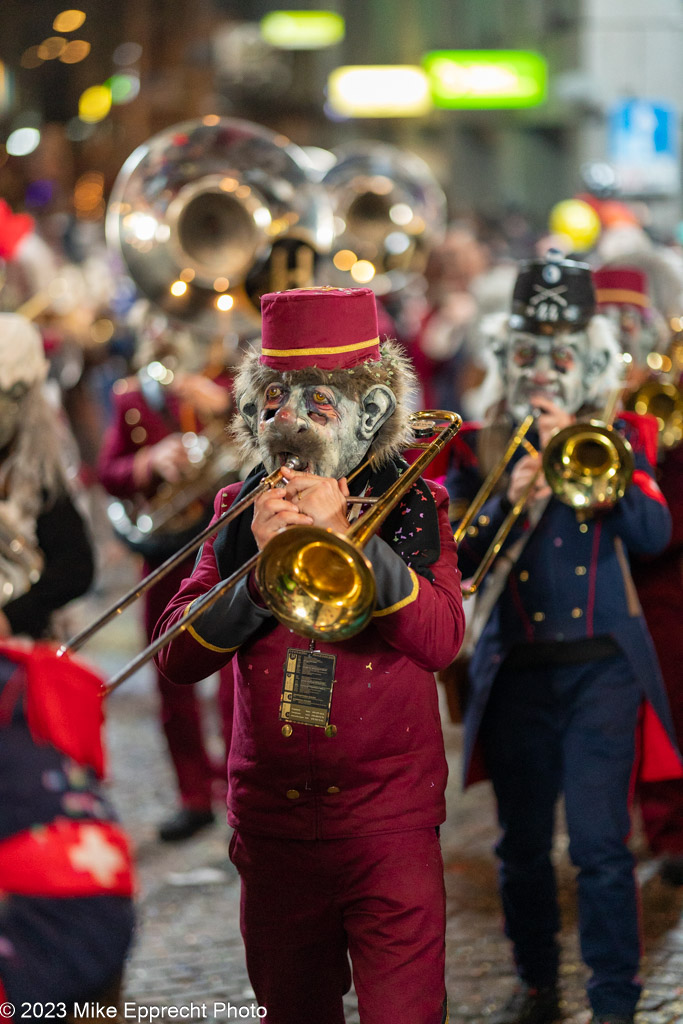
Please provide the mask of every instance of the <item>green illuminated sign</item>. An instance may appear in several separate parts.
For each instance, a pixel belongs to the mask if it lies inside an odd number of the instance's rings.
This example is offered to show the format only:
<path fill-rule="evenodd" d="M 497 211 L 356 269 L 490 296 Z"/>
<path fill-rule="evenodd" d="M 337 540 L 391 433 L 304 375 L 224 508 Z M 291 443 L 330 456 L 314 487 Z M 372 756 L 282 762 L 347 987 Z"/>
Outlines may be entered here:
<path fill-rule="evenodd" d="M 272 46 L 283 49 L 316 49 L 331 46 L 341 41 L 345 33 L 345 22 L 342 16 L 333 12 L 301 10 L 272 11 L 261 19 L 260 28 L 262 38 Z"/>
<path fill-rule="evenodd" d="M 547 63 L 543 57 L 534 52 L 509 50 L 438 50 L 424 54 L 421 63 L 429 78 L 433 101 L 436 107 L 455 109 L 487 109 L 529 107 L 541 104 L 545 100 L 547 84 Z"/>

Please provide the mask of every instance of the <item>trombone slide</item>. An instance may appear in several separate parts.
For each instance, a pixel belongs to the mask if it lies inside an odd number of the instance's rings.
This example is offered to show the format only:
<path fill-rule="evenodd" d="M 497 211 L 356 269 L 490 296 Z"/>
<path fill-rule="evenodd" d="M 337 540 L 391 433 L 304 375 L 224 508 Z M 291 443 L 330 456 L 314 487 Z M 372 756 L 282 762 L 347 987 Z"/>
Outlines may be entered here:
<path fill-rule="evenodd" d="M 462 595 L 465 599 L 472 596 L 478 591 L 482 581 L 493 563 L 498 556 L 504 543 L 524 508 L 530 495 L 535 487 L 542 470 L 541 464 L 533 475 L 522 493 L 508 513 L 505 518 L 477 569 L 466 585 L 461 588 Z"/>
<path fill-rule="evenodd" d="M 491 495 L 517 449 L 524 441 L 529 430 L 536 420 L 538 413 L 537 411 L 528 415 L 522 422 L 508 444 L 505 452 L 496 465 L 490 471 L 455 531 L 454 538 L 456 544 L 460 542 L 473 522 L 475 517 Z M 538 454 L 533 447 L 529 446 L 534 454 Z"/>
<path fill-rule="evenodd" d="M 234 504 L 214 522 L 210 523 L 197 535 L 159 566 L 136 586 L 132 588 L 115 604 L 108 609 L 89 626 L 83 629 L 65 644 L 61 645 L 57 652 L 57 656 L 78 651 L 88 640 L 147 591 L 150 587 L 162 579 L 189 555 L 253 503 L 259 495 L 272 487 L 279 485 L 282 477 L 282 468 L 301 469 L 302 461 L 293 455 L 285 464 L 266 477 L 248 494 Z"/>
<path fill-rule="evenodd" d="M 233 574 L 221 582 L 195 602 L 185 616 L 172 628 L 160 636 L 118 672 L 101 691 L 103 696 L 107 696 L 115 690 L 164 647 L 183 633 L 197 618 L 217 601 L 220 597 L 244 578 L 257 564 L 260 553 L 256 553 Z"/>

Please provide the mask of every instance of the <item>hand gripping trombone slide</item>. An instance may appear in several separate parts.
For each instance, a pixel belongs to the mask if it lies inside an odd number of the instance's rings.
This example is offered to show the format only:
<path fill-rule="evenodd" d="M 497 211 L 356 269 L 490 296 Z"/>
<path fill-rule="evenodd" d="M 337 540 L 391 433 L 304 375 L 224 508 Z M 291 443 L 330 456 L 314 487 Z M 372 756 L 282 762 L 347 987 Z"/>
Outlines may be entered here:
<path fill-rule="evenodd" d="M 453 438 L 462 425 L 462 418 L 454 412 L 430 410 L 412 414 L 413 429 L 418 437 L 435 437 L 430 441 L 416 441 L 413 447 L 423 449 L 420 455 L 376 501 L 356 499 L 357 503 L 372 505 L 370 509 L 356 520 L 344 535 L 316 526 L 293 526 L 273 536 L 264 549 L 254 555 L 232 574 L 196 601 L 177 624 L 159 637 L 113 677 L 103 691 L 104 695 L 111 693 L 162 649 L 179 636 L 203 613 L 254 569 L 265 602 L 277 619 L 297 634 L 330 642 L 347 639 L 365 628 L 373 612 L 376 594 L 374 575 L 362 548 L 426 467 Z M 261 482 L 258 487 L 207 528 L 173 559 L 174 564 L 250 505 L 260 493 L 280 482 L 281 471 L 277 470 Z M 77 649 L 98 629 L 134 600 L 149 584 L 149 577 L 114 608 L 60 649 L 61 654 Z M 154 582 L 171 569 L 165 562 L 157 571 Z M 437 428 L 437 422 L 447 425 Z"/>

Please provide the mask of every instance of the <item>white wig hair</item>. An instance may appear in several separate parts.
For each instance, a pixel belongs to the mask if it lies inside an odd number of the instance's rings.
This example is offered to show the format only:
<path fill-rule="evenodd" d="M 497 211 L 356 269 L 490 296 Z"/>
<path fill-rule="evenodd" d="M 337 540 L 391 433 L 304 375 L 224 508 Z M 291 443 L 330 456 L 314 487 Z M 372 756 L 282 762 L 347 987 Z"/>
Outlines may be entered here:
<path fill-rule="evenodd" d="M 602 409 L 611 393 L 618 386 L 624 375 L 624 365 L 616 329 L 604 315 L 593 315 L 584 331 L 587 342 L 585 353 L 584 406 L 593 409 Z M 479 390 L 475 415 L 481 418 L 491 409 L 503 401 L 505 393 L 505 371 L 508 352 L 512 341 L 512 333 L 509 326 L 509 314 L 504 312 L 490 314 L 482 320 L 481 331 L 485 344 L 484 354 L 486 365 L 486 374 Z"/>
<path fill-rule="evenodd" d="M 17 433 L 11 445 L 9 453 L 0 466 L 0 487 L 8 492 L 13 503 L 28 517 L 36 517 L 40 511 L 67 490 L 67 480 L 63 457 L 63 432 L 60 428 L 56 411 L 48 400 L 41 383 L 34 383 L 21 401 L 21 416 Z"/>

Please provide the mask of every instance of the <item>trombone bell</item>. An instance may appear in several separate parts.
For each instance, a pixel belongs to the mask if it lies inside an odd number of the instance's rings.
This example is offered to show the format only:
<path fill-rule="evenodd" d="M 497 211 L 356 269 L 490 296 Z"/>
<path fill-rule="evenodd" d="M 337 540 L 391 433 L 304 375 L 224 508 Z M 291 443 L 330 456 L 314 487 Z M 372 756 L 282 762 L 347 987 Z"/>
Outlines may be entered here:
<path fill-rule="evenodd" d="M 361 550 L 340 534 L 314 526 L 282 531 L 271 539 L 262 552 L 256 571 L 257 582 L 266 603 L 280 622 L 300 635 L 329 642 L 344 640 L 358 632 L 369 620 L 375 605 L 375 580 L 370 563 Z"/>
<path fill-rule="evenodd" d="M 557 432 L 549 441 L 543 455 L 543 467 L 546 479 L 555 496 L 570 507 L 586 510 L 610 507 L 622 498 L 630 482 L 634 467 L 634 458 L 630 444 L 611 426 L 599 421 L 590 421 L 571 425 Z"/>
<path fill-rule="evenodd" d="M 683 392 L 672 382 L 653 379 L 642 384 L 627 402 L 627 407 L 642 415 L 648 414 L 654 415 L 657 420 L 660 446 L 665 449 L 673 448 L 683 440 Z"/>

